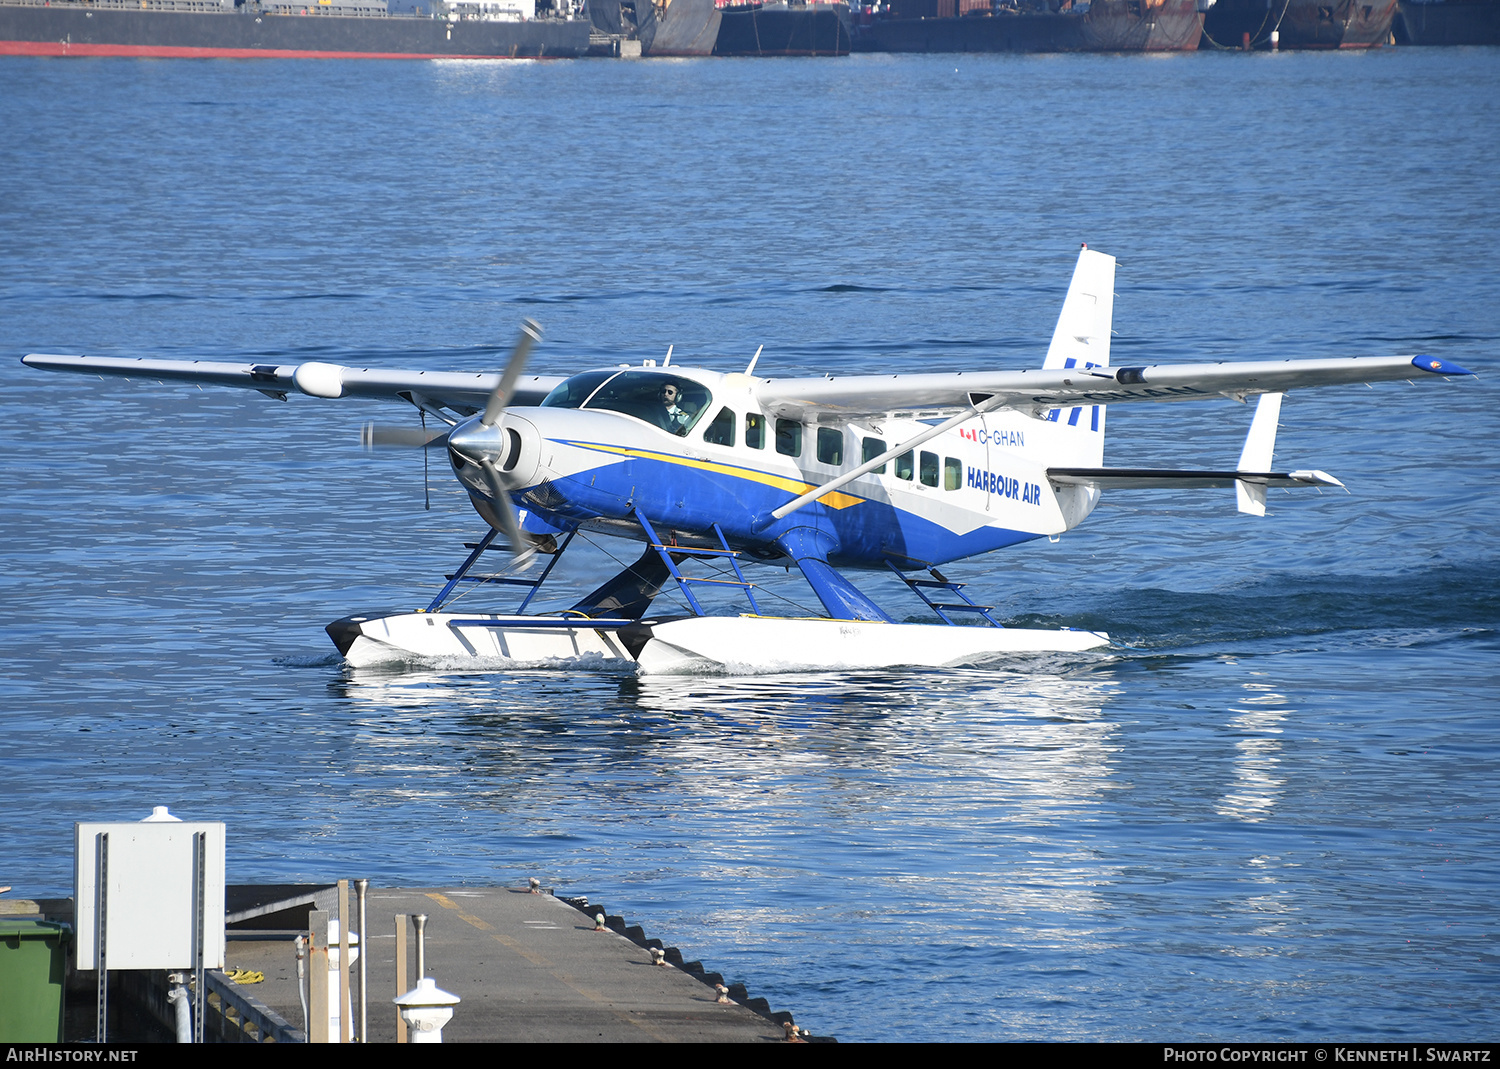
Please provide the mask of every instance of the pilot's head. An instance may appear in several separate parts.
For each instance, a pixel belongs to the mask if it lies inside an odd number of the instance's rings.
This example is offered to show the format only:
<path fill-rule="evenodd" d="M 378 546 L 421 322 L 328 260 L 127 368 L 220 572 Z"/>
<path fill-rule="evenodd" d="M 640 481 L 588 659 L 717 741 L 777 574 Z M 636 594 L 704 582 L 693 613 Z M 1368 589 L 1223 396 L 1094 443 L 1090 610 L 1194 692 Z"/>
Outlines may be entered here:
<path fill-rule="evenodd" d="M 664 383 L 660 389 L 660 399 L 664 405 L 671 406 L 676 404 L 678 397 L 678 387 L 672 383 Z"/>

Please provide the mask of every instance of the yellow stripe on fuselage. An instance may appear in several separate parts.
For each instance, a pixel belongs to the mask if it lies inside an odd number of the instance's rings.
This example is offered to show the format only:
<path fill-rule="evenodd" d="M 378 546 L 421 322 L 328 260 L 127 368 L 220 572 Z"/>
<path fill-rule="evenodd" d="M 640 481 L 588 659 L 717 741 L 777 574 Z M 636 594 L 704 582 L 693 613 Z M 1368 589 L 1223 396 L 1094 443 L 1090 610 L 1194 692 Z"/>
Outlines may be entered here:
<path fill-rule="evenodd" d="M 798 496 L 816 488 L 816 484 L 783 477 L 758 470 L 671 454 L 625 447 L 575 441 L 568 441 L 563 443 L 574 447 L 627 457 L 654 460 L 751 481 L 776 488 Z M 843 509 L 863 502 L 865 498 L 833 491 L 818 499 L 818 503 L 837 509 Z"/>

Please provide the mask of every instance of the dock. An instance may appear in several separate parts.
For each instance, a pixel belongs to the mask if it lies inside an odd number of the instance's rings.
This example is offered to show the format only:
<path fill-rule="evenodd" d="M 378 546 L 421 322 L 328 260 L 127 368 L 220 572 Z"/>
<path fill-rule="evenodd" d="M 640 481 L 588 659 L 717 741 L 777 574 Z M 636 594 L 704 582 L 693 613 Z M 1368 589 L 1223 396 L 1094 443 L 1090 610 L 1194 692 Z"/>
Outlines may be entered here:
<path fill-rule="evenodd" d="M 425 969 L 440 988 L 462 998 L 443 1034 L 444 1042 L 785 1042 L 784 1025 L 738 1001 L 720 1002 L 714 985 L 723 979 L 700 969 L 689 971 L 678 953 L 677 964 L 655 966 L 643 931 L 633 940 L 620 917 L 600 932 L 588 914 L 563 899 L 521 888 L 489 887 L 430 889 L 370 889 L 367 896 L 368 1043 L 397 1041 L 395 916 L 425 914 Z M 242 989 L 292 1023 L 301 1024 L 294 949 L 287 941 L 246 940 L 238 930 L 227 945 L 227 971 L 243 969 L 264 974 L 265 981 Z"/>
<path fill-rule="evenodd" d="M 704 967 L 588 899 L 557 897 L 541 887 L 370 888 L 365 898 L 366 931 L 360 941 L 367 984 L 365 1043 L 405 1042 L 393 998 L 415 985 L 417 915 L 423 915 L 424 974 L 460 1000 L 442 1034 L 443 1043 L 668 1042 L 775 1043 L 803 1041 L 789 1012 L 772 1012 L 768 1003 Z M 209 972 L 205 1039 L 210 1042 L 307 1042 L 306 988 L 299 986 L 297 937 L 338 910 L 337 885 L 240 885 L 227 888 L 225 970 Z M 165 997 L 165 974 L 110 974 L 120 985 L 111 999 L 124 1033 L 170 1041 L 172 1033 Z M 69 985 L 70 1034 L 92 1021 L 94 974 L 78 973 Z M 359 962 L 349 970 L 350 1020 L 356 1034 L 360 1027 Z M 43 911 L 63 920 L 72 900 L 56 900 Z M 358 930 L 355 893 L 347 892 L 352 929 Z M 90 1035 L 68 1034 L 69 1041 L 92 1040 Z M 398 962 L 406 976 L 398 985 Z"/>

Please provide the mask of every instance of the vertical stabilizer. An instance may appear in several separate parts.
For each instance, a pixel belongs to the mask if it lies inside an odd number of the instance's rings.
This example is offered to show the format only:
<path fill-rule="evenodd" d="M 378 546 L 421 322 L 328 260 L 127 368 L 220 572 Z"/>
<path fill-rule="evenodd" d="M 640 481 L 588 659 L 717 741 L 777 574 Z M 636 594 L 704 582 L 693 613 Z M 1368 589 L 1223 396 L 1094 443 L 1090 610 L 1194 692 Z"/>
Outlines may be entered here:
<path fill-rule="evenodd" d="M 1109 366 L 1115 258 L 1083 246 L 1043 365 L 1044 369 L 1065 369 Z M 1050 463 L 1089 467 L 1101 465 L 1104 453 L 1105 405 L 1092 405 L 1050 410 L 1042 418 L 1050 433 L 1038 440 L 1046 443 Z M 1079 514 L 1080 519 L 1091 509 L 1097 494 Z"/>
<path fill-rule="evenodd" d="M 1089 249 L 1085 246 L 1081 251 L 1043 367 L 1050 369 L 1089 365 L 1107 366 L 1109 362 L 1115 258 Z"/>
<path fill-rule="evenodd" d="M 1274 392 L 1260 395 L 1252 422 L 1237 467 L 1237 471 L 1262 473 L 1269 472 L 1271 468 L 1283 394 Z M 1264 516 L 1266 511 L 1266 484 L 1236 480 L 1237 511 L 1248 515 Z"/>

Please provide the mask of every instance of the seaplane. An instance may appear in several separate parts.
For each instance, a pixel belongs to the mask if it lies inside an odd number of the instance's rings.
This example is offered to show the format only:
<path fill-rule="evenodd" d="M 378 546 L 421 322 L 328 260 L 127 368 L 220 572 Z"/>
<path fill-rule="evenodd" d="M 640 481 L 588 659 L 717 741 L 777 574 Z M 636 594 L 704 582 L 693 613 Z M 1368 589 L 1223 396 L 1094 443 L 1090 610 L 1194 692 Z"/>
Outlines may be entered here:
<path fill-rule="evenodd" d="M 1093 512 L 1105 490 L 1233 488 L 1239 512 L 1264 517 L 1269 488 L 1343 487 L 1321 469 L 1271 470 L 1282 397 L 1291 389 L 1393 380 L 1441 381 L 1473 374 L 1459 365 L 1431 356 L 1352 357 L 1114 366 L 1109 358 L 1116 260 L 1083 246 L 1041 367 L 1018 370 L 777 378 L 756 375 L 760 349 L 740 373 L 672 365 L 671 358 L 583 370 L 566 377 L 526 374 L 526 362 L 541 329 L 528 320 L 503 372 L 469 373 L 349 367 L 317 361 L 286 365 L 30 354 L 22 362 L 36 369 L 251 389 L 274 398 L 379 398 L 419 409 L 423 427 L 365 425 L 363 444 L 441 450 L 487 529 L 434 599 L 421 611 L 344 617 L 326 629 L 350 666 L 406 661 L 547 665 L 607 662 L 645 673 L 853 669 L 971 664 L 1018 654 L 1071 653 L 1110 646 L 1107 634 L 1085 630 L 1010 627 L 940 570 L 951 563 L 1072 530 Z M 1249 399 L 1257 402 L 1237 465 L 1223 470 L 1115 468 L 1104 465 L 1106 410 L 1111 404 Z M 641 542 L 639 557 L 564 611 L 528 614 L 526 610 L 578 534 L 587 532 Z M 798 570 L 827 615 L 800 618 L 762 613 L 754 569 L 768 565 Z M 894 574 L 910 589 L 926 622 L 900 622 L 851 578 L 863 572 Z M 512 613 L 462 611 L 451 603 L 474 582 L 512 583 L 526 592 Z M 706 583 L 744 598 L 745 613 L 705 612 Z M 688 611 L 653 615 L 653 602 L 674 587 Z M 493 551 L 509 558 L 499 573 L 474 572 L 481 558 Z M 706 577 L 695 562 L 717 563 Z"/>

